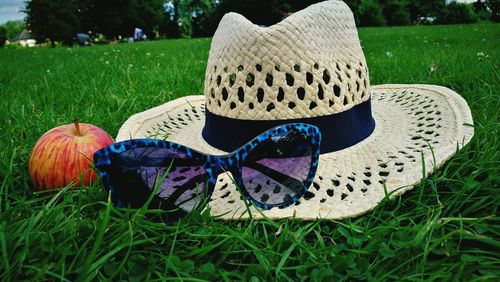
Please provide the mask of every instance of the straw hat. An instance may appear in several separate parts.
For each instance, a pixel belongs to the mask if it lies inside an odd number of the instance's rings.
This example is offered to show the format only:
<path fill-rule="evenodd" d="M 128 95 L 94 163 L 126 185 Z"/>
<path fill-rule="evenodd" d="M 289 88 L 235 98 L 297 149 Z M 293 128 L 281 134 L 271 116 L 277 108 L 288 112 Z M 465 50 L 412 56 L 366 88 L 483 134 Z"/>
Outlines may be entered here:
<path fill-rule="evenodd" d="M 395 84 L 371 86 L 365 59 L 358 37 L 352 12 L 343 1 L 326 1 L 311 6 L 294 14 L 275 25 L 265 28 L 253 24 L 238 13 L 228 13 L 223 17 L 213 38 L 205 76 L 204 95 L 183 97 L 132 116 L 122 125 L 116 141 L 142 137 L 165 139 L 211 154 L 222 154 L 264 130 L 267 126 L 296 120 L 319 125 L 323 135 L 319 165 L 313 184 L 300 202 L 288 208 L 259 211 L 251 207 L 254 218 L 262 218 L 261 213 L 270 218 L 296 217 L 302 219 L 328 218 L 337 219 L 356 216 L 372 210 L 389 192 L 393 197 L 409 190 L 422 179 L 423 174 L 428 174 L 448 160 L 457 150 L 469 142 L 473 134 L 472 119 L 469 107 L 463 98 L 453 91 L 440 86 Z M 209 204 L 212 214 L 225 219 L 247 218 L 248 213 L 229 175 L 219 175 L 218 184 Z"/>

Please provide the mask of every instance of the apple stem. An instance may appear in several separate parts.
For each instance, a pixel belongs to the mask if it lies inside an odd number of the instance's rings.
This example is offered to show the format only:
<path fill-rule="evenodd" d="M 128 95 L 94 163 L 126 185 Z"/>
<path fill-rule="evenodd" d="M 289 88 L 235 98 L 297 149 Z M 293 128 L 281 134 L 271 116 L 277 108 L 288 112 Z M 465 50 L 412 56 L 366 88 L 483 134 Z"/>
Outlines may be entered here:
<path fill-rule="evenodd" d="M 73 121 L 75 126 L 76 131 L 76 135 L 79 136 L 81 135 L 80 130 L 79 123 L 78 119 L 75 118 Z"/>

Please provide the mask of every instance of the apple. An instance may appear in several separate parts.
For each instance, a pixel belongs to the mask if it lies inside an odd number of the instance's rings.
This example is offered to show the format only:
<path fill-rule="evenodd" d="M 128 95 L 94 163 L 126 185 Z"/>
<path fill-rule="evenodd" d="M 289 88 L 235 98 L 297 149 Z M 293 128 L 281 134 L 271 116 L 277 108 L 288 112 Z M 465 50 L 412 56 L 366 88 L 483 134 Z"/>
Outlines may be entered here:
<path fill-rule="evenodd" d="M 93 171 L 91 167 L 93 163 L 93 154 L 100 149 L 114 143 L 114 141 L 110 135 L 100 128 L 89 124 L 80 123 L 75 119 L 73 124 L 63 125 L 52 129 L 47 132 L 36 142 L 29 161 L 29 172 L 33 183 L 36 189 L 40 190 L 60 188 L 71 184 L 78 186 L 83 185 L 87 186 L 97 178 L 97 174 Z"/>

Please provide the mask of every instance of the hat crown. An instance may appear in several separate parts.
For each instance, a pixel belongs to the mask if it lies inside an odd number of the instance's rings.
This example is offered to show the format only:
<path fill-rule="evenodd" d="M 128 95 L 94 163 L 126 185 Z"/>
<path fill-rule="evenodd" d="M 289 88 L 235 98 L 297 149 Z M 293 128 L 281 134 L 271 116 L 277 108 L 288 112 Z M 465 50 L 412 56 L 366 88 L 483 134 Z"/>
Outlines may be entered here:
<path fill-rule="evenodd" d="M 288 119 L 323 116 L 345 111 L 369 99 L 369 78 L 365 59 L 360 44 L 353 15 L 348 6 L 343 1 L 325 1 L 308 7 L 269 27 L 256 26 L 240 14 L 228 13 L 222 19 L 212 41 L 206 73 L 204 90 L 207 109 L 214 114 L 230 118 L 256 120 Z"/>

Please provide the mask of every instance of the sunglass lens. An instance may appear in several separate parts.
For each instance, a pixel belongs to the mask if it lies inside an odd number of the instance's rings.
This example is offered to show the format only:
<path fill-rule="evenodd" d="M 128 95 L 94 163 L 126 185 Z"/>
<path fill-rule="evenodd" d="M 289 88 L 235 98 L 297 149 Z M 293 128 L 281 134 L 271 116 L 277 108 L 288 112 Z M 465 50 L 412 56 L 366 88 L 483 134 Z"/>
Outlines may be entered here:
<path fill-rule="evenodd" d="M 292 204 L 296 198 L 305 192 L 305 182 L 310 172 L 313 152 L 311 137 L 301 132 L 290 131 L 268 139 L 261 143 L 251 151 L 243 163 L 242 172 L 243 185 L 252 198 L 258 202 L 268 206 L 286 206 Z"/>
<path fill-rule="evenodd" d="M 184 153 L 171 149 L 152 147 L 140 147 L 125 151 L 115 156 L 110 167 L 109 180 L 111 187 L 115 187 L 112 194 L 115 201 L 122 206 L 136 208 L 142 207 L 148 201 L 152 192 L 156 191 L 149 205 L 149 209 L 161 209 L 166 212 L 162 215 L 163 220 L 169 223 L 175 222 L 189 213 L 203 202 L 208 178 L 201 162 L 195 159 L 187 158 Z"/>

